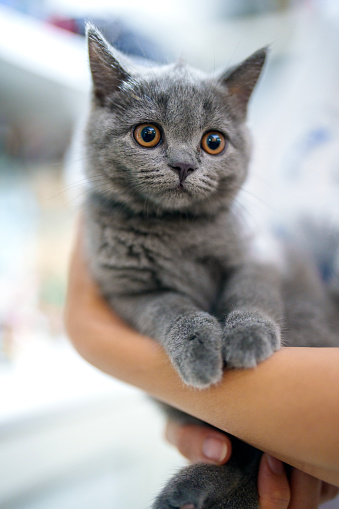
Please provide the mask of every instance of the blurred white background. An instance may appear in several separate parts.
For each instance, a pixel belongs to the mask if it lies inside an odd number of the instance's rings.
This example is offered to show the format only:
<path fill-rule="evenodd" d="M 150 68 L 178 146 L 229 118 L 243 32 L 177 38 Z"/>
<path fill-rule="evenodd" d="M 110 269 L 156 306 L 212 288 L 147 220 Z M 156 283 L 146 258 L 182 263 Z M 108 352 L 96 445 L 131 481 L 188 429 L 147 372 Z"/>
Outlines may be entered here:
<path fill-rule="evenodd" d="M 168 61 L 184 56 L 190 63 L 208 71 L 235 63 L 264 45 L 271 44 L 270 60 L 250 106 L 249 119 L 254 139 L 252 175 L 243 198 L 247 211 L 246 220 L 257 229 L 269 223 L 279 229 L 287 228 L 293 215 L 304 211 L 338 227 L 339 140 L 339 3 L 335 0 L 209 0 L 178 0 L 158 2 L 99 0 L 0 0 L 0 421 L 0 509 L 71 509 L 146 508 L 166 478 L 185 461 L 162 440 L 163 419 L 143 394 L 100 373 L 80 359 L 67 342 L 62 325 L 62 314 L 72 233 L 82 193 L 79 161 L 67 153 L 72 133 L 87 106 L 89 89 L 89 72 L 83 31 L 85 19 L 93 20 L 110 40 L 126 51 Z M 328 507 L 339 508 L 339 502 L 333 501 Z"/>

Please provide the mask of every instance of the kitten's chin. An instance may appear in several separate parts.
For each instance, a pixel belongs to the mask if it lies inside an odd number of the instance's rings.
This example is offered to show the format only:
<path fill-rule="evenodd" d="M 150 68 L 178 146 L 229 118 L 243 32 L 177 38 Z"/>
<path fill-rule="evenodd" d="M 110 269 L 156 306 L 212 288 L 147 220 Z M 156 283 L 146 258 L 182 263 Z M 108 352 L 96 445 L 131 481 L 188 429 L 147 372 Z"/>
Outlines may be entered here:
<path fill-rule="evenodd" d="M 153 195 L 153 199 L 155 203 L 159 206 L 167 209 L 168 210 L 185 210 L 190 207 L 197 201 L 194 197 L 193 193 L 189 189 L 183 185 L 178 184 L 175 187 L 165 190 Z"/>

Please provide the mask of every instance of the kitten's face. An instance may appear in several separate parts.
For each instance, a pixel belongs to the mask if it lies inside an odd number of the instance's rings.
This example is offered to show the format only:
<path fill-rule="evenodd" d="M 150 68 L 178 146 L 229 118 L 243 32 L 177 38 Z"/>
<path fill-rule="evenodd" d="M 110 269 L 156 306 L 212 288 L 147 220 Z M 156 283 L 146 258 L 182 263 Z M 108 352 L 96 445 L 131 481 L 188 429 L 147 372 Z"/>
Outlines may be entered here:
<path fill-rule="evenodd" d="M 95 98 L 86 131 L 89 162 L 86 173 L 93 182 L 93 189 L 113 198 L 137 211 L 176 211 L 196 213 L 211 213 L 230 204 L 246 177 L 248 158 L 247 134 L 244 125 L 245 113 L 249 92 L 232 96 L 223 82 L 182 65 L 142 69 L 138 67 L 132 70 L 121 55 L 119 61 L 94 31 L 93 42 L 89 33 L 91 67 L 93 76 Z M 227 78 L 235 90 L 240 87 L 239 83 L 233 83 Z"/>

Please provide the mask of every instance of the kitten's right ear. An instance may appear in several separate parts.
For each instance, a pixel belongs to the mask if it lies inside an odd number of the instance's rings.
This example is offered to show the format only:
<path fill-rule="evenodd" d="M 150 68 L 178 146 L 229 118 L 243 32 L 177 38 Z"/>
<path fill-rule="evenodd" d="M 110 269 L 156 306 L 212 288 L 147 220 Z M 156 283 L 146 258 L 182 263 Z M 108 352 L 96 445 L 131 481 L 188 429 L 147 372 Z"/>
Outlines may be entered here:
<path fill-rule="evenodd" d="M 93 90 L 96 98 L 102 103 L 108 95 L 118 90 L 123 82 L 131 80 L 131 76 L 124 66 L 123 61 L 124 59 L 120 52 L 112 47 L 104 38 L 100 32 L 91 24 L 87 24 L 86 29 L 86 33 L 88 44 L 89 60 L 93 83 Z"/>

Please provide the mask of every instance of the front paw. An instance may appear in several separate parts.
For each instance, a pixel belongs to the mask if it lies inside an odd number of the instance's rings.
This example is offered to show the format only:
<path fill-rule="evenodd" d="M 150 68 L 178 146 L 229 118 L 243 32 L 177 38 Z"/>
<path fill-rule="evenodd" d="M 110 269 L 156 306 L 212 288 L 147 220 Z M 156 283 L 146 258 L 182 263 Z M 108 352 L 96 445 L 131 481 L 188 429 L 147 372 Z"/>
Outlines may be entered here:
<path fill-rule="evenodd" d="M 175 367 L 179 373 L 183 381 L 189 385 L 199 388 L 205 388 L 221 380 L 223 364 L 221 350 L 222 330 L 218 321 L 206 312 L 198 312 L 193 314 L 182 315 L 173 323 L 169 332 L 169 340 L 167 344 L 167 351 Z"/>
<path fill-rule="evenodd" d="M 226 319 L 223 337 L 223 357 L 227 367 L 238 368 L 248 368 L 253 367 L 273 354 L 279 348 L 281 343 L 279 326 L 274 321 L 257 311 L 233 311 Z"/>

